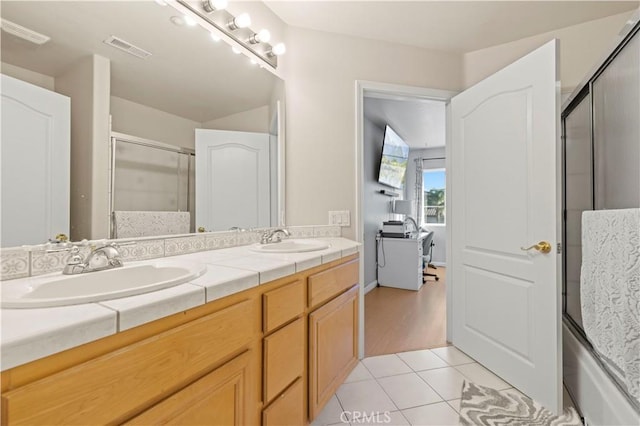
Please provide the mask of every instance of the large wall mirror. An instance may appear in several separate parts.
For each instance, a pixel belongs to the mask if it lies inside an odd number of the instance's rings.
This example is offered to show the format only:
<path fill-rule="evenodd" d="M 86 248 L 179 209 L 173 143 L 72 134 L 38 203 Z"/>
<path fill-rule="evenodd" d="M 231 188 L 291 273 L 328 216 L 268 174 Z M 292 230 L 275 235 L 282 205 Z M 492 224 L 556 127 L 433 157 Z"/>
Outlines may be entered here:
<path fill-rule="evenodd" d="M 177 10 L 149 1 L 2 1 L 2 74 L 71 97 L 70 166 L 70 232 L 72 240 L 135 236 L 114 233 L 114 211 L 189 212 L 189 232 L 202 228 L 209 231 L 281 225 L 283 206 L 283 156 L 284 82 L 268 70 L 260 67 L 243 54 L 235 54 L 227 43 L 216 41 L 204 28 L 189 25 Z M 44 44 L 37 44 L 6 30 L 14 24 L 50 37 Z M 56 235 L 52 227 L 48 236 L 1 243 L 5 246 L 42 243 Z M 101 132 L 100 121 L 107 123 L 106 133 L 92 141 L 83 141 L 81 125 L 89 126 L 91 136 Z M 20 226 L 31 228 L 37 217 L 26 215 Z M 5 134 L 3 129 L 3 155 L 14 152 L 5 148 Z M 27 153 L 19 154 L 26 163 L 33 155 Z M 90 102 L 91 108 L 76 108 L 83 102 Z M 40 196 L 24 192 L 24 199 Z M 158 235 L 166 234 L 166 229 L 158 227 Z M 66 195 L 53 193 L 58 200 Z M 7 227 L 3 210 L 3 229 Z M 90 77 L 75 79 L 76 74 Z M 3 113 L 3 123 L 10 118 Z"/>

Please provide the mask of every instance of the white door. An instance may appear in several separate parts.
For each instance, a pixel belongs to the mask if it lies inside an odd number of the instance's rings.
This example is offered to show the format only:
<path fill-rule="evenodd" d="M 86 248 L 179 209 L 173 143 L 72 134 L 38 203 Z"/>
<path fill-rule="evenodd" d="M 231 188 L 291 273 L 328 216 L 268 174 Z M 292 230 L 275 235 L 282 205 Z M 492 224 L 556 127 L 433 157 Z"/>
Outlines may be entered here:
<path fill-rule="evenodd" d="M 233 227 L 245 228 L 270 226 L 270 189 L 269 154 L 269 134 L 202 129 L 196 129 L 196 228 L 203 227 L 208 231 L 216 231 L 227 230 Z"/>
<path fill-rule="evenodd" d="M 514 386 L 551 410 L 561 408 L 561 371 L 560 258 L 555 248 L 559 238 L 559 176 L 557 160 L 559 107 L 559 89 L 556 63 L 557 43 L 552 41 L 453 98 L 451 103 L 450 182 L 449 202 L 451 234 L 451 280 L 453 288 L 453 343 Z M 541 241 L 548 242 L 552 250 L 522 250 Z"/>
<path fill-rule="evenodd" d="M 1 247 L 8 247 L 26 244 L 41 244 L 61 233 L 69 235 L 70 171 L 70 98 L 8 76 L 1 75 L 1 121 L 2 125 L 0 141 L 1 169 Z"/>

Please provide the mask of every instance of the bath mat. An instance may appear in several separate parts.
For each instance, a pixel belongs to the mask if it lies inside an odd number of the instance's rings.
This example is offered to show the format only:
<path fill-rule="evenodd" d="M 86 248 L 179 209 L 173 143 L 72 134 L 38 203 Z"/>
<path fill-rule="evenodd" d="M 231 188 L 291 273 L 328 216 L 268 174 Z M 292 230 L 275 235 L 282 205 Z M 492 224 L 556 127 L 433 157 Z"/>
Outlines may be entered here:
<path fill-rule="evenodd" d="M 500 425 L 519 426 L 581 426 L 582 423 L 578 414 L 573 408 L 568 408 L 560 415 L 556 415 L 531 399 L 513 390 L 499 391 L 464 381 L 460 406 L 460 424 L 466 426 L 496 426 Z"/>

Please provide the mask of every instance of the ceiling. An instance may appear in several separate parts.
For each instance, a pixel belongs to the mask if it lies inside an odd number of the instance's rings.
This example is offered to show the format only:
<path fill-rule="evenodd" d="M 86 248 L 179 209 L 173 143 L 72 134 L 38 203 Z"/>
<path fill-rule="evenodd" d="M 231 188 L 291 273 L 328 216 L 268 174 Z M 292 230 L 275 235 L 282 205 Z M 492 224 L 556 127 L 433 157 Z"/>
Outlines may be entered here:
<path fill-rule="evenodd" d="M 391 42 L 423 48 L 462 53 L 484 48 L 635 9 L 640 5 L 640 1 L 334 1 L 297 0 L 293 1 L 267 0 L 266 4 L 288 25 L 375 40 Z"/>
<path fill-rule="evenodd" d="M 198 122 L 204 122 L 269 104 L 271 95 L 277 78 L 268 71 L 251 64 L 245 55 L 234 55 L 227 43 L 213 42 L 206 31 L 200 27 L 177 26 L 170 21 L 170 17 L 181 15 L 169 6 L 162 7 L 150 0 L 144 1 L 11 1 L 3 0 L 1 14 L 3 18 L 51 37 L 50 41 L 39 47 L 2 31 L 1 43 L 2 61 L 50 76 L 59 76 L 78 60 L 91 54 L 98 54 L 111 60 L 111 94 Z M 147 59 L 139 59 L 102 42 L 113 34 L 153 54 Z"/>
<path fill-rule="evenodd" d="M 363 108 L 365 118 L 371 120 L 377 127 L 384 128 L 388 123 L 412 149 L 440 147 L 445 145 L 445 129 L 446 125 L 445 114 L 445 102 L 426 100 L 414 98 L 396 99 L 365 97 Z"/>

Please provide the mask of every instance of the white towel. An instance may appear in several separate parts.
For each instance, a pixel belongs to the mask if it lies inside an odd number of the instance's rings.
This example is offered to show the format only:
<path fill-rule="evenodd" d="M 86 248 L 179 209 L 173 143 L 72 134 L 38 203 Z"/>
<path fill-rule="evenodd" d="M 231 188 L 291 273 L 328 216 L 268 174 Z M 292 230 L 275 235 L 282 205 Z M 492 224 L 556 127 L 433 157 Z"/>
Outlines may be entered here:
<path fill-rule="evenodd" d="M 113 211 L 113 218 L 115 234 L 114 238 L 125 238 L 166 235 L 185 234 L 190 232 L 190 212 L 148 211 Z"/>
<path fill-rule="evenodd" d="M 594 347 L 606 360 L 614 372 L 626 386 L 630 394 L 640 403 L 640 209 L 585 211 L 582 220 L 581 307 L 584 331 Z"/>

